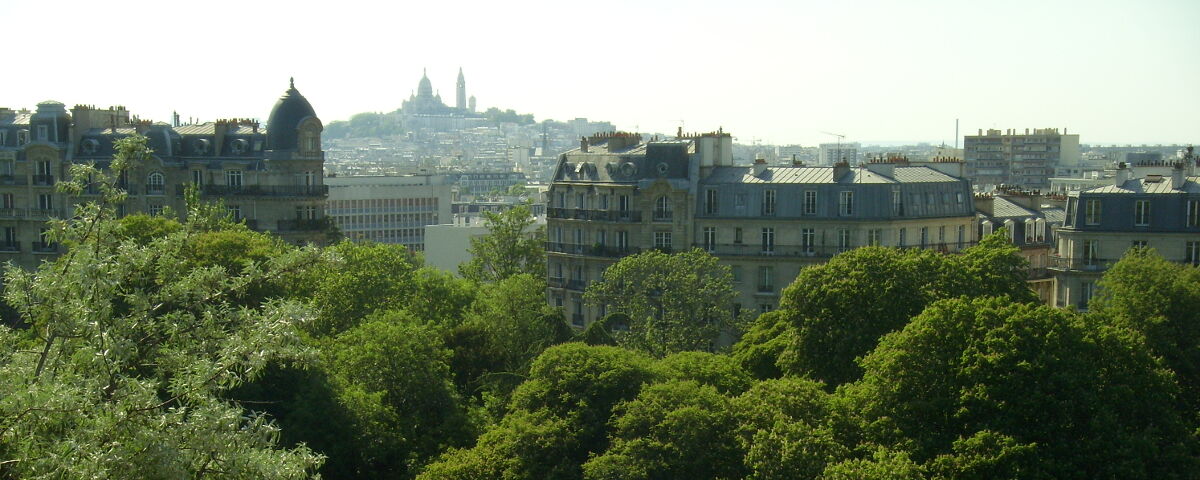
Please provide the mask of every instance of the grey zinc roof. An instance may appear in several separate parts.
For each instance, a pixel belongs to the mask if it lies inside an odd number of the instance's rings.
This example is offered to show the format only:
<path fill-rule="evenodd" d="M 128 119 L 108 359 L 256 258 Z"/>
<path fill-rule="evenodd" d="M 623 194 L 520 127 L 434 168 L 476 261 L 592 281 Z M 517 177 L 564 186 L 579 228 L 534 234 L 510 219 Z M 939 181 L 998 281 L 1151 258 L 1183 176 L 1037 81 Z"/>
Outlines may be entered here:
<path fill-rule="evenodd" d="M 4 124 L 15 125 L 29 125 L 32 114 L 28 113 L 16 113 L 13 117 L 9 117 L 8 121 L 0 117 L 0 123 Z"/>
<path fill-rule="evenodd" d="M 927 167 L 895 167 L 893 178 L 871 172 L 864 168 L 853 168 L 840 179 L 833 179 L 834 167 L 769 166 L 760 176 L 754 176 L 752 167 L 738 167 L 716 167 L 702 183 L 711 184 L 760 183 L 775 184 L 863 183 L 915 183 L 958 182 L 958 179 Z"/>
<path fill-rule="evenodd" d="M 178 126 L 173 128 L 176 132 L 182 135 L 211 135 L 215 134 L 215 126 L 213 122 L 203 124 Z M 244 125 L 237 125 L 230 128 L 226 133 L 230 135 L 245 135 L 254 134 L 254 128 Z M 258 133 L 262 133 L 263 129 L 260 128 Z"/>
<path fill-rule="evenodd" d="M 1186 193 L 1200 193 L 1200 177 L 1187 177 L 1182 189 L 1171 189 L 1171 177 L 1163 176 L 1160 182 L 1146 182 L 1144 178 L 1132 179 L 1125 182 L 1120 186 L 1112 185 L 1087 190 L 1083 193 L 1120 194 L 1163 194 Z"/>
<path fill-rule="evenodd" d="M 1012 218 L 1037 216 L 1036 212 L 1019 205 L 1003 197 L 996 197 L 992 199 L 993 201 L 993 218 Z"/>
<path fill-rule="evenodd" d="M 1053 224 L 1057 223 L 1060 224 L 1064 223 L 1066 217 L 1064 208 L 1053 207 L 1055 208 L 1043 208 L 1041 211 L 1048 224 Z"/>

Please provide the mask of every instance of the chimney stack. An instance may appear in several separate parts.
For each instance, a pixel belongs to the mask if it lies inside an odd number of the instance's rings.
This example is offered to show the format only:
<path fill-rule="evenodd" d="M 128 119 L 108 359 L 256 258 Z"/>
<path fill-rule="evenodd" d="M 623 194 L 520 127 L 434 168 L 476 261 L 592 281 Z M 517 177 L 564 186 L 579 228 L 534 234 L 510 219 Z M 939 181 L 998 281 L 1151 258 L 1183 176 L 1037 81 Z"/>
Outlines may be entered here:
<path fill-rule="evenodd" d="M 757 177 L 762 175 L 765 171 L 767 167 L 766 161 L 761 154 L 757 154 L 753 166 L 753 175 Z"/>
<path fill-rule="evenodd" d="M 1186 179 L 1183 162 L 1178 162 L 1173 165 L 1171 172 L 1171 188 L 1177 190 L 1183 188 Z"/>
<path fill-rule="evenodd" d="M 580 149 L 582 153 L 588 153 L 589 151 L 589 143 L 588 139 L 585 135 L 584 137 L 581 137 L 580 144 Z"/>
<path fill-rule="evenodd" d="M 1121 187 L 1129 180 L 1132 178 L 1132 172 L 1125 162 L 1120 162 L 1114 178 L 1114 186 Z"/>

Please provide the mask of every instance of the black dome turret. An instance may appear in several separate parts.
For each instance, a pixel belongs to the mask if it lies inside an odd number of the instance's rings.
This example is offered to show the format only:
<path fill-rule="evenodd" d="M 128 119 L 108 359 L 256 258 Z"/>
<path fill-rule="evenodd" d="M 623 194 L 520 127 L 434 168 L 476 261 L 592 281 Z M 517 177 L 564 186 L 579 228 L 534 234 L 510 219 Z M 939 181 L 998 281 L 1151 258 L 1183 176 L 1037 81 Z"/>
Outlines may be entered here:
<path fill-rule="evenodd" d="M 305 119 L 316 116 L 312 107 L 305 97 L 294 87 L 294 81 L 290 81 L 289 89 L 285 93 L 275 104 L 269 116 L 267 128 L 266 141 L 268 150 L 296 150 L 298 146 L 298 128 Z"/>

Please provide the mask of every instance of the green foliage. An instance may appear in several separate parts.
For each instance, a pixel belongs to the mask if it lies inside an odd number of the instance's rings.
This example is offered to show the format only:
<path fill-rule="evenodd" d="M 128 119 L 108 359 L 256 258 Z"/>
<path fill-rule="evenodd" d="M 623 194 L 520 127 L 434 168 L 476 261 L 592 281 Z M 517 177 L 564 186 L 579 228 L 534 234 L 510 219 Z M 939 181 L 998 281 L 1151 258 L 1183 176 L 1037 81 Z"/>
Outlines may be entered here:
<path fill-rule="evenodd" d="M 438 332 L 417 322 L 405 313 L 391 312 L 372 316 L 363 323 L 340 334 L 330 342 L 325 352 L 339 401 L 346 408 L 357 428 L 357 454 L 360 458 L 357 475 L 408 476 L 425 460 L 431 458 L 447 446 L 459 446 L 469 442 L 469 431 L 464 411 L 460 408 L 457 395 L 450 380 L 448 361 L 450 354 L 442 345 Z"/>
<path fill-rule="evenodd" d="M 988 458 L 1030 478 L 1184 478 L 1196 468 L 1195 443 L 1172 405 L 1176 388 L 1170 373 L 1161 368 L 1141 343 L 1061 310 L 1012 302 L 1006 298 L 944 300 L 933 304 L 901 331 L 886 336 L 875 351 L 862 360 L 866 373 L 861 384 L 847 392 L 862 397 L 871 427 L 880 442 L 908 445 L 914 460 L 925 462 L 945 453 L 960 457 L 948 464 L 975 465 Z M 975 438 L 964 444 L 955 444 L 962 438 Z"/>
<path fill-rule="evenodd" d="M 139 213 L 119 218 L 114 233 L 120 240 L 129 240 L 138 245 L 146 245 L 155 239 L 160 238 L 179 231 L 183 229 L 183 225 L 179 222 L 166 216 L 155 216 Z"/>
<path fill-rule="evenodd" d="M 334 120 L 325 125 L 322 134 L 325 139 L 391 137 L 404 134 L 405 131 L 399 116 L 394 113 L 363 112 L 353 115 L 348 121 Z"/>
<path fill-rule="evenodd" d="M 746 478 L 763 479 L 815 478 L 830 464 L 843 460 L 849 456 L 849 449 L 838 440 L 830 395 L 826 393 L 820 383 L 804 379 L 788 378 L 760 382 L 745 393 L 733 400 L 732 407 L 740 419 L 739 441 L 745 451 L 745 465 L 751 474 Z"/>
<path fill-rule="evenodd" d="M 850 459 L 828 467 L 819 478 L 823 480 L 925 480 L 925 469 L 916 463 L 904 452 L 885 449 L 878 449 L 868 458 Z"/>
<path fill-rule="evenodd" d="M 493 107 L 483 112 L 483 116 L 488 120 L 496 124 L 505 123 L 513 123 L 521 125 L 530 125 L 535 123 L 533 114 L 518 114 L 512 109 L 503 110 Z"/>
<path fill-rule="evenodd" d="M 591 284 L 585 293 L 585 301 L 591 306 L 606 306 L 609 312 L 622 313 L 629 317 L 628 329 L 613 330 L 612 335 L 619 345 L 660 356 L 675 352 L 691 350 L 716 351 L 719 334 L 724 332 L 736 335 L 741 327 L 732 322 L 731 306 L 735 296 L 729 267 L 718 264 L 715 257 L 699 249 L 689 251 L 673 254 L 651 251 L 625 257 L 607 269 L 602 280 Z"/>
<path fill-rule="evenodd" d="M 462 322 L 477 293 L 477 286 L 466 280 L 444 271 L 431 267 L 422 267 L 413 272 L 414 292 L 404 307 L 425 322 L 448 328 Z M 537 305 L 546 304 L 544 300 Z"/>
<path fill-rule="evenodd" d="M 1099 293 L 1089 303 L 1091 321 L 1104 323 L 1119 329 L 1136 332 L 1144 337 L 1152 353 L 1162 358 L 1170 369 L 1174 371 L 1183 392 L 1180 397 L 1184 402 L 1185 410 L 1195 417 L 1200 410 L 1200 268 L 1168 262 L 1152 250 L 1130 249 L 1123 258 L 1105 273 L 1099 284 Z"/>
<path fill-rule="evenodd" d="M 734 359 L 726 355 L 720 355 L 704 352 L 689 351 L 671 354 L 656 362 L 656 369 L 664 379 L 690 380 L 716 388 L 722 395 L 737 395 L 747 390 L 751 386 L 753 379 Z"/>
<path fill-rule="evenodd" d="M 780 378 L 783 374 L 778 365 L 778 359 L 790 346 L 798 342 L 795 328 L 782 311 L 776 310 L 758 316 L 753 322 L 740 341 L 732 347 L 731 356 L 758 379 Z"/>
<path fill-rule="evenodd" d="M 359 243 L 344 241 L 326 249 L 325 259 L 312 270 L 311 278 L 308 282 L 312 289 L 312 304 L 320 310 L 317 320 L 309 329 L 314 335 L 332 335 L 352 328 L 372 313 L 402 307 L 415 291 L 413 276 L 416 267 L 411 256 L 404 246 L 369 242 Z"/>
<path fill-rule="evenodd" d="M 635 399 L 619 406 L 613 419 L 612 445 L 605 453 L 590 460 L 583 465 L 584 479 L 641 478 L 699 478 L 734 479 L 743 477 L 742 454 L 735 436 L 738 423 L 728 405 L 729 400 L 712 387 L 692 381 L 670 381 L 645 387 Z"/>
<path fill-rule="evenodd" d="M 100 185 L 102 202 L 77 206 L 75 221 L 55 223 L 53 237 L 70 246 L 68 253 L 30 273 L 10 266 L 5 273 L 5 298 L 31 327 L 23 333 L 0 326 L 0 477 L 119 478 L 132 474 L 146 478 L 299 478 L 307 476 L 321 459 L 306 448 L 281 449 L 276 445 L 279 432 L 265 417 L 246 411 L 223 397 L 230 389 L 258 376 L 270 361 L 300 358 L 307 354 L 294 330 L 309 317 L 299 304 L 277 301 L 241 307 L 231 301 L 256 284 L 273 281 L 312 262 L 316 254 L 312 249 L 292 250 L 232 273 L 220 267 L 188 267 L 188 236 L 198 228 L 190 222 L 182 229 L 148 241 L 149 236 L 123 236 L 112 206 L 125 198 L 116 181 L 123 169 L 148 156 L 145 137 L 133 136 L 117 141 L 111 174 L 85 165 L 72 167 L 72 178 L 91 179 Z M 82 180 L 61 185 L 68 194 L 82 192 Z"/>
<path fill-rule="evenodd" d="M 480 283 L 493 283 L 518 274 L 527 274 L 535 276 L 542 276 L 546 273 L 545 253 L 544 246 L 546 237 L 544 227 L 531 228 L 535 222 L 528 205 L 521 205 L 499 213 L 493 212 L 483 212 L 489 233 L 480 237 L 471 239 L 468 251 L 472 259 L 460 265 L 459 269 L 461 276 Z"/>
<path fill-rule="evenodd" d="M 834 386 L 860 378 L 862 371 L 854 359 L 870 352 L 884 334 L 898 330 L 933 301 L 946 298 L 1008 295 L 1015 302 L 1035 302 L 1037 298 L 1025 283 L 1024 262 L 1001 232 L 990 236 L 958 255 L 943 255 L 930 250 L 865 247 L 838 255 L 826 264 L 805 268 L 783 294 L 778 315 L 792 328 L 765 320 L 739 349 L 741 355 L 756 372 L 769 377 L 776 373 L 771 367 L 770 355 L 779 352 L 776 364 L 783 373 L 811 376 Z"/>

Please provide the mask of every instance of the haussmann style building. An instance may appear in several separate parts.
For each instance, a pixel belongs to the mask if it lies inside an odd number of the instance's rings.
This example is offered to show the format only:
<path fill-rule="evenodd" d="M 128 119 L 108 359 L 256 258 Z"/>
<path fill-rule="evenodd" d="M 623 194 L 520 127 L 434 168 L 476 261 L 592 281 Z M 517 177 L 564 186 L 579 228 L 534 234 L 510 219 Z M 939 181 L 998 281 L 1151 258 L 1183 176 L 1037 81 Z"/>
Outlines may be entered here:
<path fill-rule="evenodd" d="M 147 136 L 153 158 L 127 171 L 120 181 L 129 198 L 118 208 L 120 215 L 138 212 L 158 214 L 169 208 L 181 216 L 185 212 L 184 187 L 194 185 L 204 201 L 223 201 L 230 214 L 256 230 L 277 234 L 294 243 L 325 241 L 330 228 L 324 218 L 324 204 L 328 189 L 322 184 L 324 156 L 320 137 L 323 126 L 307 99 L 291 85 L 272 108 L 266 129 L 254 120 L 235 119 L 188 125 L 181 124 L 176 117 L 171 124 L 140 120 L 123 107 L 98 108 L 79 104 L 69 110 L 62 103 L 49 101 L 38 104 L 35 112 L 0 108 L 0 260 L 32 268 L 63 250 L 45 238 L 45 222 L 51 218 L 71 218 L 74 205 L 96 197 L 96 189 L 88 188 L 80 198 L 68 198 L 56 190 L 55 183 L 67 177 L 71 164 L 93 163 L 104 169 L 111 162 L 116 140 L 136 134 Z"/>
<path fill-rule="evenodd" d="M 562 154 L 548 193 L 547 218 L 548 302 L 564 309 L 570 322 L 579 328 L 604 315 L 602 309 L 585 306 L 582 295 L 589 283 L 599 280 L 604 269 L 624 256 L 652 249 L 670 252 L 699 247 L 712 253 L 732 269 L 738 296 L 733 311 L 767 312 L 777 307 L 781 289 L 792 282 L 802 267 L 825 261 L 840 252 L 867 245 L 929 248 L 952 253 L 978 242 L 971 186 L 959 161 L 909 162 L 898 157 L 853 167 L 844 162 L 827 168 L 800 165 L 772 166 L 760 160 L 753 165 L 733 165 L 731 135 L 720 131 L 645 142 L 637 134 L 613 133 L 584 137 L 579 148 Z"/>

